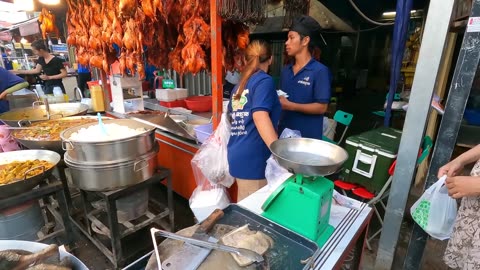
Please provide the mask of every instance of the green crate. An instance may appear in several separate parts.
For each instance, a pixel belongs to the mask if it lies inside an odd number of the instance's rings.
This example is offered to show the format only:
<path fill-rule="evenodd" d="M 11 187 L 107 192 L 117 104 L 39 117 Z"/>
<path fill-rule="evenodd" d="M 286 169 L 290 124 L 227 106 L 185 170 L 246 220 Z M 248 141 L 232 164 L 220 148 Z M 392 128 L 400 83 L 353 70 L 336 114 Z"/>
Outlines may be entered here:
<path fill-rule="evenodd" d="M 364 187 L 371 192 L 376 193 L 382 189 L 389 177 L 388 171 L 392 163 L 396 159 L 402 133 L 401 131 L 391 128 L 382 127 L 358 135 L 347 138 L 345 148 L 350 158 L 344 163 L 344 169 L 342 174 L 344 181 L 358 184 Z"/>

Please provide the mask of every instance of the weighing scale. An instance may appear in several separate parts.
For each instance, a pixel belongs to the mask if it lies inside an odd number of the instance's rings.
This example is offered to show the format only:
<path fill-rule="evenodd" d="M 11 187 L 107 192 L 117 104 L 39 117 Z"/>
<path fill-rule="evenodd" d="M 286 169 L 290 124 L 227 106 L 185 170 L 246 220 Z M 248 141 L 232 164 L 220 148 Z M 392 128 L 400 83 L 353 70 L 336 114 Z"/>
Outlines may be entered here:
<path fill-rule="evenodd" d="M 329 224 L 329 220 L 334 186 L 333 182 L 323 177 L 337 172 L 348 157 L 347 152 L 341 147 L 324 141 L 304 138 L 289 138 L 275 141 L 271 146 L 272 154 L 278 163 L 294 175 L 281 184 L 269 197 L 262 206 L 263 216 L 317 243 L 321 248 L 334 232 L 334 227 Z"/>

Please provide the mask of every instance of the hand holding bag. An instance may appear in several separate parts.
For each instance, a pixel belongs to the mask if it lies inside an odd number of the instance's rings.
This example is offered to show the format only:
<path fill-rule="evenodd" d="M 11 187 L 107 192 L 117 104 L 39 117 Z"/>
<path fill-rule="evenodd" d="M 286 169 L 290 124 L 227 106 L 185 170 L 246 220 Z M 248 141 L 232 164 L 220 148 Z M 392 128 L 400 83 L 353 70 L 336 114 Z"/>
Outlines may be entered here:
<path fill-rule="evenodd" d="M 447 188 L 444 184 L 447 177 L 446 175 L 437 180 L 438 181 L 425 191 L 423 195 L 419 198 L 411 208 L 411 214 L 414 221 L 432 237 L 439 240 L 444 240 L 449 239 L 454 227 L 457 213 L 457 201 L 449 196 Z"/>

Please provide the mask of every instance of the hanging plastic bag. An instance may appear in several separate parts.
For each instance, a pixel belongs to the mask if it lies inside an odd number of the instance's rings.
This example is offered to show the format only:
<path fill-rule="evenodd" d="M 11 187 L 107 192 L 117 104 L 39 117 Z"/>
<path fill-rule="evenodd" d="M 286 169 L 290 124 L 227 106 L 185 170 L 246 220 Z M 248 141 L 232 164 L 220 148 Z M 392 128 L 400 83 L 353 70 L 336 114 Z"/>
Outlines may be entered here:
<path fill-rule="evenodd" d="M 227 147 L 230 136 L 230 124 L 228 121 L 226 114 L 222 114 L 221 120 L 215 132 L 205 141 L 192 159 L 191 163 L 197 183 L 197 185 L 202 182 L 204 177 L 213 185 L 222 185 L 229 188 L 234 182 L 234 178 L 229 173 L 229 166 L 227 156 Z M 198 180 L 197 181 L 197 177 L 202 179 Z"/>
<path fill-rule="evenodd" d="M 449 196 L 445 185 L 446 176 L 442 176 L 438 181 L 425 191 L 423 195 L 415 202 L 410 211 L 414 221 L 432 237 L 439 240 L 444 240 L 449 238 L 453 230 L 457 212 L 457 201 Z"/>
<path fill-rule="evenodd" d="M 190 198 L 189 203 L 191 209 L 197 220 L 200 222 L 207 218 L 215 209 L 224 209 L 230 204 L 230 200 L 226 188 L 220 185 L 211 186 L 207 182 L 202 185 L 197 186 L 197 187 L 193 192 Z"/>

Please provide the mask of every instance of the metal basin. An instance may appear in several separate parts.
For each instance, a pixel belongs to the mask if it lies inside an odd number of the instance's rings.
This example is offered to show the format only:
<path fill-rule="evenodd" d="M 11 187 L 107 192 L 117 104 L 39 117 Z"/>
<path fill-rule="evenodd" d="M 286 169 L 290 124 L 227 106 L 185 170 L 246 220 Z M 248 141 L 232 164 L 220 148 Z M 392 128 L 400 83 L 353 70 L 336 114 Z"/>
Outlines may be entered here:
<path fill-rule="evenodd" d="M 45 160 L 55 165 L 54 166 L 40 174 L 26 179 L 20 179 L 14 182 L 2 185 L 0 185 L 0 199 L 6 198 L 20 194 L 24 192 L 32 189 L 36 186 L 47 177 L 50 176 L 53 170 L 60 160 L 61 156 L 57 153 L 52 151 L 46 150 L 20 150 L 18 151 L 6 152 L 0 153 L 0 165 L 7 164 L 11 163 L 15 161 L 22 161 L 38 159 L 41 160 Z"/>
<path fill-rule="evenodd" d="M 0 115 L 0 120 L 10 126 L 16 127 L 20 125 L 19 121 L 25 120 L 32 122 L 49 120 L 45 105 L 40 105 L 42 106 L 38 106 L 27 108 L 23 108 L 11 110 Z M 59 118 L 71 116 L 84 115 L 87 113 L 88 107 L 87 105 L 79 103 L 59 103 L 49 105 L 50 111 L 50 119 L 55 118 Z"/>
<path fill-rule="evenodd" d="M 309 176 L 324 176 L 332 174 L 339 170 L 348 157 L 347 152 L 342 148 L 336 145 L 320 140 L 305 138 L 287 138 L 285 139 L 280 139 L 272 143 L 270 148 L 273 155 L 277 162 L 283 167 L 292 173 L 301 174 Z"/>
<path fill-rule="evenodd" d="M 156 156 L 159 148 L 155 148 L 154 150 L 135 160 L 109 165 L 87 165 L 73 161 L 72 160 L 67 152 L 64 156 L 65 163 L 66 163 L 70 170 L 73 184 L 80 189 L 88 191 L 106 191 L 119 189 L 139 183 L 152 177 L 156 168 Z"/>
<path fill-rule="evenodd" d="M 24 146 L 29 149 L 44 149 L 54 151 L 61 154 L 65 152 L 62 148 L 62 139 L 55 140 L 43 139 L 39 137 L 26 139 L 25 136 L 22 136 L 22 130 L 18 130 L 11 133 L 15 140 Z M 83 119 L 89 119 L 93 123 L 97 122 L 97 116 L 73 116 L 59 119 L 44 121 L 35 122 L 27 127 L 35 127 L 37 126 L 48 127 L 50 123 L 55 123 L 58 121 L 64 124 L 64 130 L 69 129 L 75 121 Z M 113 118 L 107 117 L 103 117 L 101 118 L 107 120 Z M 58 136 L 61 135 L 57 133 Z"/>
<path fill-rule="evenodd" d="M 0 240 L 0 251 L 9 250 L 23 250 L 34 253 L 38 252 L 43 249 L 44 249 L 49 245 L 35 242 L 26 241 L 12 240 Z M 89 270 L 78 258 L 67 252 L 62 249 L 59 249 L 60 259 L 68 258 L 72 265 L 72 270 Z"/>
<path fill-rule="evenodd" d="M 70 140 L 71 134 L 78 131 L 82 128 L 86 128 L 93 125 L 97 125 L 99 123 L 91 123 L 70 128 L 62 132 L 60 136 L 63 142 L 63 148 L 73 162 L 89 165 L 98 165 L 100 162 L 102 165 L 115 164 L 122 162 L 135 160 L 140 156 L 144 155 L 152 151 L 155 145 L 155 128 L 151 126 L 129 119 L 117 119 L 115 120 L 106 120 L 103 124 L 108 124 L 113 123 L 135 129 L 140 128 L 144 128 L 145 132 L 137 135 L 117 140 L 103 141 L 89 141 L 87 142 Z"/>

